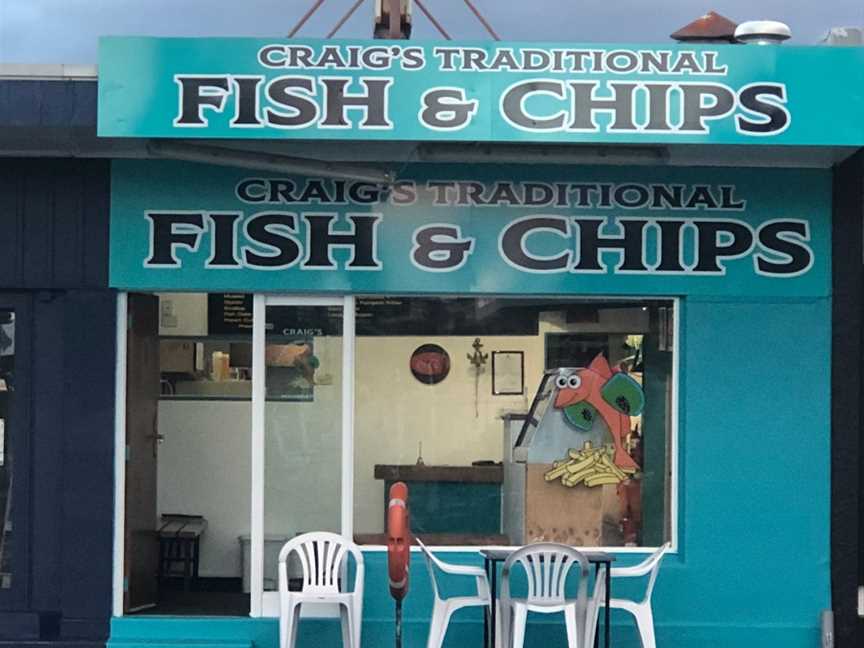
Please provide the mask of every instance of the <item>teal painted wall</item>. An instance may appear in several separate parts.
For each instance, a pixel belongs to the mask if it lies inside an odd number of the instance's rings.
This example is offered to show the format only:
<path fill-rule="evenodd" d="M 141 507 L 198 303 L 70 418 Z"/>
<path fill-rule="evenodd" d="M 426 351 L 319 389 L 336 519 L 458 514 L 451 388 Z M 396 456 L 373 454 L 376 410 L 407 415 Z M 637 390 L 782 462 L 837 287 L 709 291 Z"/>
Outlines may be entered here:
<path fill-rule="evenodd" d="M 654 597 L 659 644 L 665 648 L 811 648 L 818 645 L 819 611 L 830 607 L 830 361 L 831 303 L 829 298 L 798 300 L 745 300 L 689 298 L 681 306 L 679 419 L 679 552 L 666 558 Z M 277 648 L 276 620 L 146 618 L 114 619 L 110 648 L 205 645 Z M 363 638 L 364 648 L 393 646 L 393 605 L 387 593 L 385 553 L 366 553 L 367 572 Z M 424 562 L 415 553 L 411 576 L 411 593 L 405 605 L 405 648 L 424 647 L 432 597 Z M 458 614 L 445 646 L 479 646 L 483 634 L 480 613 L 468 610 Z M 299 648 L 339 646 L 337 622 L 307 621 L 299 636 Z M 534 647 L 564 647 L 563 626 L 545 622 L 531 625 L 527 645 Z M 640 646 L 629 618 L 614 614 L 614 648 L 635 648 Z M 471 554 L 447 554 L 447 560 L 480 563 Z M 637 561 L 639 556 L 620 556 L 619 565 Z M 615 595 L 627 594 L 626 587 L 616 585 Z"/>

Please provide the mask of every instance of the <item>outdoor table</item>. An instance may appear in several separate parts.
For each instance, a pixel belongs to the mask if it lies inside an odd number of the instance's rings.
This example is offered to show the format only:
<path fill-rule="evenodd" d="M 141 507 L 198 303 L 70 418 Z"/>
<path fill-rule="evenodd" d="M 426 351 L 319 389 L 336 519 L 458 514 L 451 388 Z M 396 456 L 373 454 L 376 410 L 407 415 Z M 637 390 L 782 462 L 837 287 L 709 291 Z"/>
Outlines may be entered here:
<path fill-rule="evenodd" d="M 495 648 L 497 588 L 497 565 L 504 562 L 517 548 L 507 549 L 486 549 L 479 551 L 484 558 L 484 568 L 489 578 L 491 598 L 492 603 L 490 612 L 484 618 L 484 645 L 490 648 Z M 594 551 L 581 552 L 595 568 L 595 577 L 599 572 L 600 565 L 606 565 L 605 578 L 606 582 L 604 624 L 604 648 L 610 648 L 610 609 L 611 587 L 611 563 L 615 560 L 615 556 L 606 552 Z M 595 646 L 599 646 L 599 632 L 595 636 Z"/>

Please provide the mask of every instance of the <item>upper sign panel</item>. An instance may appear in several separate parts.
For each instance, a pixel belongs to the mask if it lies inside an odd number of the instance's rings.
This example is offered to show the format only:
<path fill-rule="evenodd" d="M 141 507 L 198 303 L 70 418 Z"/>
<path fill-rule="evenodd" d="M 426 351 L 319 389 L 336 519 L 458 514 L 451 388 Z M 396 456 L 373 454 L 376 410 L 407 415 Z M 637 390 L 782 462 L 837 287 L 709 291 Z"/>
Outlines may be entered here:
<path fill-rule="evenodd" d="M 219 38 L 209 39 L 110 37 L 100 41 L 98 135 L 114 137 L 488 141 L 846 145 L 864 145 L 861 86 L 864 55 L 862 48 L 722 46 L 661 46 L 364 41 L 313 41 Z"/>

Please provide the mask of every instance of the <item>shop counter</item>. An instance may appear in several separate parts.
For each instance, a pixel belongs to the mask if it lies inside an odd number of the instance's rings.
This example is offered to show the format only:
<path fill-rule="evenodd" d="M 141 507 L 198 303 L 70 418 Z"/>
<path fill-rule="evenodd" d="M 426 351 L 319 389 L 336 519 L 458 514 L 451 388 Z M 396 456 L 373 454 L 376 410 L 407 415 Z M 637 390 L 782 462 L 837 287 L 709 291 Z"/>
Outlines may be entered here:
<path fill-rule="evenodd" d="M 374 477 L 385 482 L 382 516 L 386 524 L 387 494 L 391 485 L 398 481 L 405 481 L 409 488 L 409 501 L 412 531 L 422 538 L 429 536 L 432 544 L 456 544 L 461 545 L 498 544 L 505 539 L 501 535 L 501 485 L 503 481 L 503 470 L 501 464 L 491 464 L 462 466 L 422 465 L 375 465 Z"/>

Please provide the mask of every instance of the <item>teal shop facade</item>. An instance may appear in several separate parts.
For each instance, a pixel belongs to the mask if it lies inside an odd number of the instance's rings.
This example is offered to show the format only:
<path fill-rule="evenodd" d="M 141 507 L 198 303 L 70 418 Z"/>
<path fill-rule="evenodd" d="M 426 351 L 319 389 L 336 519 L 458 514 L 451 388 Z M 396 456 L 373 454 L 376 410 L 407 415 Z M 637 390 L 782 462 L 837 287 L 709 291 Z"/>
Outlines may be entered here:
<path fill-rule="evenodd" d="M 105 38 L 102 45 L 98 91 L 98 133 L 88 145 L 110 161 L 110 265 L 107 283 L 116 300 L 117 344 L 127 341 L 126 310 L 137 293 L 254 293 L 257 301 L 289 295 L 328 300 L 367 296 L 669 300 L 675 304 L 675 371 L 669 524 L 673 549 L 664 561 L 654 598 L 659 646 L 805 648 L 819 645 L 822 613 L 833 610 L 839 648 L 860 646 L 856 605 L 859 563 L 862 259 L 864 56 L 860 49 L 627 45 L 403 43 L 224 39 Z M 113 554 L 97 557 L 112 564 L 110 648 L 192 647 L 271 648 L 278 646 L 278 624 L 263 588 L 263 565 L 253 566 L 250 615 L 222 616 L 130 614 L 123 606 L 127 581 L 125 406 L 115 408 Z M 394 625 L 383 549 L 367 547 L 362 645 L 375 648 L 392 645 Z M 404 617 L 406 647 L 425 645 L 433 598 L 424 561 L 415 553 Z M 298 647 L 339 646 L 338 622 L 315 617 L 301 623 Z M 452 621 L 446 646 L 480 645 L 483 619 L 468 612 Z M 529 646 L 564 646 L 560 625 L 538 622 L 529 631 Z M 252 477 L 252 560 L 262 560 L 261 496 Z M 640 646 L 631 619 L 612 613 L 614 647 Z M 127 385 L 126 362 L 118 352 L 114 399 L 123 404 Z M 651 549 L 615 549 L 617 565 L 634 564 Z M 448 561 L 481 564 L 475 549 L 446 550 Z"/>

